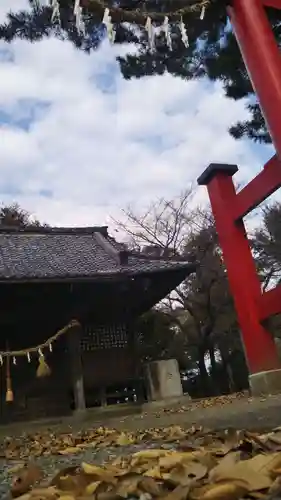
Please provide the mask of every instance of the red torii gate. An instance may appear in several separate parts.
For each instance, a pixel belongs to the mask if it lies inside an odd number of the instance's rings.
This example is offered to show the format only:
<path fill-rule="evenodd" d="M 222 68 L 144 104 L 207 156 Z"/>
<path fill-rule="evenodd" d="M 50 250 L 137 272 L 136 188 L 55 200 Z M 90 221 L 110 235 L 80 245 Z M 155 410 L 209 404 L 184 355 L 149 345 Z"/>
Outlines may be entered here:
<path fill-rule="evenodd" d="M 244 217 L 281 186 L 281 55 L 265 11 L 266 6 L 281 9 L 281 0 L 233 0 L 227 10 L 250 78 L 258 98 L 277 154 L 264 165 L 264 169 L 237 194 L 231 177 L 238 171 L 237 165 L 211 164 L 198 179 L 198 184 L 207 186 L 209 196 L 223 253 L 240 325 L 250 374 L 249 381 L 253 394 L 281 392 L 281 363 L 273 337 L 263 324 L 268 317 L 281 312 L 281 285 L 263 294 L 252 256 L 243 221 Z"/>

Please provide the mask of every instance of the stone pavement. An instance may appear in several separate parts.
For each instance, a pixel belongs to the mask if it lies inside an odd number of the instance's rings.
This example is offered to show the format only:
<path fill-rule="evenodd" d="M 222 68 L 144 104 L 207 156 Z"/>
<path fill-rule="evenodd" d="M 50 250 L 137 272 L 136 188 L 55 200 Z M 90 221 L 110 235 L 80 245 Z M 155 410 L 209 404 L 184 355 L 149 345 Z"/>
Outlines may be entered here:
<path fill-rule="evenodd" d="M 166 427 L 170 425 L 178 425 L 186 428 L 196 424 L 212 429 L 229 427 L 254 429 L 261 430 L 281 425 L 281 395 L 254 398 L 240 394 L 236 396 L 224 396 L 207 400 L 191 401 L 187 398 L 183 398 L 170 404 L 163 406 L 158 403 L 147 404 L 140 406 L 127 405 L 103 410 L 89 410 L 85 415 L 78 417 L 70 417 L 53 420 L 24 423 L 25 432 L 39 431 L 47 428 L 58 432 L 62 431 L 86 429 L 91 427 L 102 426 L 111 427 L 121 430 L 133 431 L 137 429 L 145 429 L 153 427 Z M 23 423 L 0 426 L 0 439 L 8 435 L 21 435 L 23 428 Z"/>

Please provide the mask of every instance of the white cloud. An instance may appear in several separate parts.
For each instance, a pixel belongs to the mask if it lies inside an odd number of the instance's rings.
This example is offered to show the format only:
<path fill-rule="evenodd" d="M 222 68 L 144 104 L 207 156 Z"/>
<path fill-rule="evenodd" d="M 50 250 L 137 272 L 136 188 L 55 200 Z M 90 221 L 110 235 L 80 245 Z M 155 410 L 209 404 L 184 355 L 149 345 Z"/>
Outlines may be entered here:
<path fill-rule="evenodd" d="M 210 162 L 225 162 L 238 163 L 243 177 L 249 180 L 259 168 L 261 161 L 249 142 L 232 140 L 227 130 L 230 125 L 247 117 L 243 100 L 236 102 L 226 99 L 220 84 L 210 85 L 203 81 L 187 82 L 169 75 L 150 77 L 128 81 L 122 79 L 115 57 L 119 49 L 105 42 L 97 52 L 87 55 L 73 48 L 71 44 L 53 38 L 33 44 L 18 40 L 9 46 L 1 42 L 0 49 L 11 51 L 13 58 L 3 58 L 0 68 L 0 170 L 0 199 L 4 202 L 17 201 L 44 221 L 59 225 L 82 225 L 107 223 L 109 214 L 118 217 L 120 208 L 132 202 L 142 206 L 159 196 L 174 196 L 196 178 Z M 10 0 L 1 0 L 0 19 L 10 7 Z M 13 2 L 13 10 L 23 6 L 25 1 Z M 203 187 L 199 192 L 199 198 L 206 196 Z M 46 197 L 47 192 L 53 192 L 53 197 Z M 19 190 L 18 195 L 9 194 Z"/>
<path fill-rule="evenodd" d="M 28 1 L 24 0 L 13 0 L 12 4 L 10 0 L 1 0 L 0 7 L 0 21 L 1 23 L 5 21 L 7 13 L 11 11 L 17 12 L 17 11 L 22 9 L 26 7 Z"/>

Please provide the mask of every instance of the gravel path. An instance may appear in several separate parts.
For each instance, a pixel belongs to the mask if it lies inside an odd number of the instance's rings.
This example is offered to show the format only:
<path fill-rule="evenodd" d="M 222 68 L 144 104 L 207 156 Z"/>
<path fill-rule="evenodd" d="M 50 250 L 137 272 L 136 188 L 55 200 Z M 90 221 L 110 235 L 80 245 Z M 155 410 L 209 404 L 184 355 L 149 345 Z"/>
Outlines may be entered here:
<path fill-rule="evenodd" d="M 134 431 L 143 429 L 167 427 L 173 425 L 177 425 L 187 428 L 193 425 L 201 425 L 209 429 L 230 428 L 260 430 L 273 428 L 281 425 L 281 395 L 264 398 L 247 398 L 231 401 L 227 404 L 219 405 L 213 405 L 209 407 L 207 403 L 201 407 L 197 403 L 173 408 L 167 408 L 148 411 L 142 414 L 122 416 L 113 418 L 106 417 L 106 420 L 96 419 L 76 420 L 61 422 L 55 425 L 25 424 L 25 432 L 32 433 L 46 431 L 58 433 L 63 432 L 75 432 L 85 429 L 102 426 L 127 431 Z M 48 477 L 52 477 L 58 469 L 73 465 L 77 465 L 84 461 L 90 463 L 100 464 L 119 455 L 124 455 L 132 453 L 141 448 L 161 445 L 158 440 L 156 444 L 152 442 L 120 447 L 112 447 L 100 450 L 89 448 L 83 449 L 80 453 L 72 455 L 63 455 L 44 456 L 31 460 L 43 469 Z M 6 461 L 0 458 L 0 499 L 10 498 L 8 492 L 13 475 L 11 471 L 16 465 L 24 463 L 17 461 Z M 18 436 L 19 440 L 23 425 L 12 425 L 0 428 L 0 441 L 6 436 Z M 173 445 L 165 444 L 168 448 Z"/>
<path fill-rule="evenodd" d="M 45 457 L 39 457 L 31 461 L 40 467 L 41 467 L 45 474 L 45 479 L 48 480 L 52 478 L 58 470 L 72 466 L 77 466 L 84 462 L 91 463 L 95 463 L 100 465 L 121 455 L 126 455 L 131 454 L 145 447 L 144 443 L 140 444 L 120 447 L 112 447 L 100 450 L 90 449 L 91 448 L 85 449 L 79 453 L 65 456 L 56 455 Z M 10 500 L 9 490 L 12 478 L 14 477 L 15 473 L 14 469 L 18 466 L 23 465 L 24 461 L 10 461 L 0 460 L 0 498 Z M 172 448 L 172 445 L 161 443 L 158 440 L 156 444 L 152 442 L 146 445 L 149 448 L 158 447 L 161 445 L 163 447 Z"/>

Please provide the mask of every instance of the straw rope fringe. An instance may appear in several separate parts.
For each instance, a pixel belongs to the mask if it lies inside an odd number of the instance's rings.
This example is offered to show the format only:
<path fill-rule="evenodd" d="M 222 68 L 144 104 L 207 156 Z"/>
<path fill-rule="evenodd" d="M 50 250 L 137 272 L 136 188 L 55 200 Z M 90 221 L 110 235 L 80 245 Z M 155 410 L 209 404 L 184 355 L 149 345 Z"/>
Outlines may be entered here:
<path fill-rule="evenodd" d="M 36 352 L 37 353 L 45 348 L 49 347 L 49 345 L 56 341 L 58 338 L 65 334 L 70 330 L 75 327 L 80 326 L 80 323 L 76 320 L 72 320 L 70 323 L 60 330 L 46 341 L 45 342 L 41 344 L 36 346 L 30 347 L 26 349 L 14 351 L 0 351 L 0 355 L 2 358 L 23 356 L 27 356 L 28 353 Z"/>
<path fill-rule="evenodd" d="M 187 5 L 177 10 L 169 12 L 154 12 L 141 10 L 137 9 L 134 11 L 127 11 L 121 8 L 117 7 L 110 7 L 110 13 L 113 22 L 117 21 L 121 21 L 134 22 L 141 23 L 146 21 L 147 17 L 149 17 L 154 21 L 163 21 L 164 17 L 168 16 L 170 20 L 178 19 L 188 13 L 193 13 L 202 11 L 202 9 L 207 9 L 215 0 L 200 0 L 190 5 Z M 95 8 L 95 13 L 98 9 L 102 14 L 109 6 L 102 0 L 87 0 L 83 2 L 86 9 L 91 10 L 91 6 Z"/>

